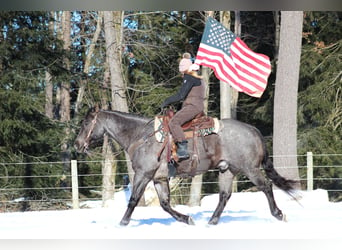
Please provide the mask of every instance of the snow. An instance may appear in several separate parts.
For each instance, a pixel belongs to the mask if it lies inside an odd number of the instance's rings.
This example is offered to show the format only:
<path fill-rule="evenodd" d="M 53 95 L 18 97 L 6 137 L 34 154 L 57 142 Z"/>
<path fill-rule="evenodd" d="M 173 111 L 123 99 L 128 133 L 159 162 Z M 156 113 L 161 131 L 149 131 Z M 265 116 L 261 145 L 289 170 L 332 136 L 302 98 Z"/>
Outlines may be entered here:
<path fill-rule="evenodd" d="M 200 206 L 192 207 L 178 205 L 173 207 L 178 211 L 192 216 L 196 225 L 192 226 L 181 223 L 175 220 L 159 206 L 143 207 L 137 207 L 132 216 L 130 224 L 123 228 L 119 223 L 126 209 L 127 193 L 123 191 L 116 194 L 115 198 L 109 207 L 102 208 L 99 202 L 88 202 L 89 209 L 83 209 L 51 211 L 0 213 L 0 238 L 5 239 L 341 239 L 342 211 L 342 202 L 335 203 L 329 202 L 327 192 L 323 190 L 305 191 L 300 192 L 301 197 L 298 203 L 281 191 L 275 189 L 275 198 L 278 206 L 287 216 L 287 222 L 278 221 L 270 213 L 266 198 L 263 193 L 257 192 L 234 193 L 228 202 L 218 225 L 214 226 L 207 224 L 217 204 L 218 195 L 211 195 L 203 198 Z"/>

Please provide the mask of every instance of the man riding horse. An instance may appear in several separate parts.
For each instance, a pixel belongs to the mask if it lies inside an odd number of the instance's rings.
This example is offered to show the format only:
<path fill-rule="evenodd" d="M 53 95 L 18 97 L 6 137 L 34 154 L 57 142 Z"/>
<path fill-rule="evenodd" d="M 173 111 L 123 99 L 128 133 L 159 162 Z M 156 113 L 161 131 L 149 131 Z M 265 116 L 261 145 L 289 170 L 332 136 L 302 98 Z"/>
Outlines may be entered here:
<path fill-rule="evenodd" d="M 201 76 L 197 75 L 196 70 L 198 70 L 199 66 L 195 64 L 192 64 L 189 53 L 184 53 L 182 58 L 179 64 L 179 70 L 182 74 L 183 79 L 183 83 L 181 87 L 178 92 L 174 95 L 169 97 L 165 100 L 161 106 L 162 110 L 166 106 L 176 102 L 183 101 L 182 107 L 172 118 L 169 123 L 169 128 L 173 138 L 177 146 L 177 155 L 180 161 L 188 159 L 190 156 L 188 150 L 188 143 L 185 137 L 183 130 L 181 126 L 185 123 L 191 120 L 204 111 L 205 88 L 206 88 L 205 84 Z"/>

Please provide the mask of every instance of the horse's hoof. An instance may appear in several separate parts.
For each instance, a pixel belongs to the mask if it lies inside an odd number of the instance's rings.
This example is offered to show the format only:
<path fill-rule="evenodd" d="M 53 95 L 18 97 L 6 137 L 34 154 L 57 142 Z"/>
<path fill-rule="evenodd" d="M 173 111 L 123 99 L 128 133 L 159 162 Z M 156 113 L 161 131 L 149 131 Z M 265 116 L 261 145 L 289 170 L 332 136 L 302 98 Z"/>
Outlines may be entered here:
<path fill-rule="evenodd" d="M 189 216 L 188 219 L 187 224 L 190 225 L 195 225 L 195 223 L 191 216 Z"/>
<path fill-rule="evenodd" d="M 288 222 L 286 214 L 283 214 L 282 222 L 283 221 L 284 222 Z"/>
<path fill-rule="evenodd" d="M 210 225 L 217 225 L 219 220 L 216 218 L 212 219 L 207 223 Z"/>
<path fill-rule="evenodd" d="M 121 220 L 120 222 L 120 226 L 127 226 L 129 223 L 129 221 L 127 220 Z"/>
<path fill-rule="evenodd" d="M 218 165 L 217 167 L 219 168 L 220 173 L 224 173 L 229 169 L 229 165 L 227 161 L 223 160 L 221 160 Z"/>

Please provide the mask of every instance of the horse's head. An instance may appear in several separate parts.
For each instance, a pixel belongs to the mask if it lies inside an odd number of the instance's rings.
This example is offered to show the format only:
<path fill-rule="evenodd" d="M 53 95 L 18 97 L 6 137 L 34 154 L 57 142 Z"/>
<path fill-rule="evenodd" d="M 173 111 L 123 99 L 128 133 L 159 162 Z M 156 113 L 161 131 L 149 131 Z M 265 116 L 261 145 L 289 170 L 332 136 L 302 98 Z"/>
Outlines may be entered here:
<path fill-rule="evenodd" d="M 101 126 L 99 118 L 99 111 L 94 109 L 90 109 L 85 117 L 85 118 L 82 123 L 81 128 L 77 137 L 75 140 L 75 144 L 74 145 L 77 151 L 80 152 L 86 152 L 89 146 L 90 145 L 95 142 L 103 138 L 104 130 L 103 131 L 103 126 Z"/>

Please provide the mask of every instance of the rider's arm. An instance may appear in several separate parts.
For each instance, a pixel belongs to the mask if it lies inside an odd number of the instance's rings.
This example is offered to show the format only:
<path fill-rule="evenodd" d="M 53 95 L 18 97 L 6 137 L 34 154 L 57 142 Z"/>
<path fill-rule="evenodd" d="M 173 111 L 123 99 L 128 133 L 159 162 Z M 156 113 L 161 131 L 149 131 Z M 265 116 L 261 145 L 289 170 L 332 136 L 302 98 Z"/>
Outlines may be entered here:
<path fill-rule="evenodd" d="M 201 80 L 198 78 L 194 77 L 190 75 L 185 74 L 183 79 L 183 83 L 181 87 L 178 92 L 174 95 L 169 97 L 165 100 L 161 106 L 161 108 L 163 108 L 168 105 L 170 104 L 184 100 L 192 88 L 193 86 L 197 86 L 201 85 Z"/>

